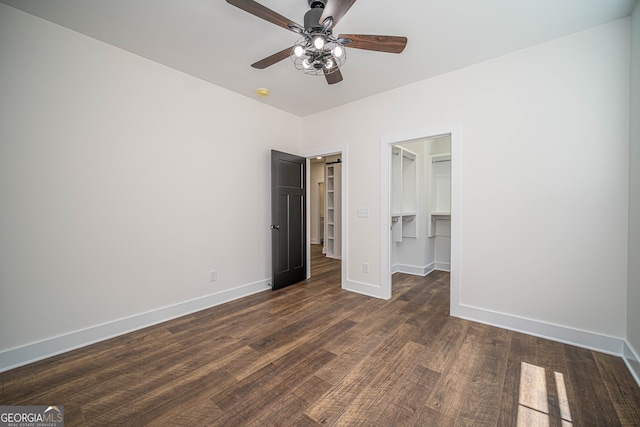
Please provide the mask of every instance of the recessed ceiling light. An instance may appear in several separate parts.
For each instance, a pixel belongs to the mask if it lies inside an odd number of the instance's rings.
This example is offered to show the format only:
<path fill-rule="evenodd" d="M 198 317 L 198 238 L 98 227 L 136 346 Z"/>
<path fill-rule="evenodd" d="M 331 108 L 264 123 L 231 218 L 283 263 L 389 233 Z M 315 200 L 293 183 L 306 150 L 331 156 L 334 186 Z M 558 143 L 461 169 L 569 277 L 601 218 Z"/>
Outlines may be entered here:
<path fill-rule="evenodd" d="M 268 96 L 270 92 L 269 89 L 265 88 L 260 88 L 256 90 L 257 95 L 263 97 L 264 97 Z"/>

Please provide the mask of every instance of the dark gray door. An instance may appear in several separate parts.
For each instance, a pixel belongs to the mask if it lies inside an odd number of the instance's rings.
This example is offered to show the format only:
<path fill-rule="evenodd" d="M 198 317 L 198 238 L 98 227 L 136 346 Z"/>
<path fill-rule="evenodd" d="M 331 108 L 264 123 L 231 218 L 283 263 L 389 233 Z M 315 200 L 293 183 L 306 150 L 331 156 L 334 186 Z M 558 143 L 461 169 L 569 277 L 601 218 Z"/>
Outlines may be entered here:
<path fill-rule="evenodd" d="M 302 281 L 306 279 L 306 233 L 305 174 L 306 162 L 304 158 L 297 156 L 272 150 L 271 154 L 272 212 L 272 289 L 278 289 Z"/>

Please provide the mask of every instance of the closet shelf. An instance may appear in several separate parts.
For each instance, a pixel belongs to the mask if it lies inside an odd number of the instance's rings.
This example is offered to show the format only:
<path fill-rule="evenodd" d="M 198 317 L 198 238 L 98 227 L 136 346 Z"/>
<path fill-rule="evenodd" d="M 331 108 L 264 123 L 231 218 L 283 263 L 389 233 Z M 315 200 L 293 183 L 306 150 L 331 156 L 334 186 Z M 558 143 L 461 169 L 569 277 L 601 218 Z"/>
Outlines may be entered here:
<path fill-rule="evenodd" d="M 402 242 L 403 238 L 418 238 L 417 228 L 418 204 L 418 169 L 419 159 L 417 154 L 401 146 L 395 145 L 391 147 L 391 154 L 390 207 L 392 219 L 392 233 L 393 241 L 398 242 Z"/>

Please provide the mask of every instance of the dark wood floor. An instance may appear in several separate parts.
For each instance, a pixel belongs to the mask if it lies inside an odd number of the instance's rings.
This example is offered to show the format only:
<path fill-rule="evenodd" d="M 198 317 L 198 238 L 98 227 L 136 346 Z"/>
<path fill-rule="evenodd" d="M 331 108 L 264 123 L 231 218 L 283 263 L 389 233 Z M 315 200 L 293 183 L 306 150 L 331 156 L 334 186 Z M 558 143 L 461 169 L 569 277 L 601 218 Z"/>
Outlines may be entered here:
<path fill-rule="evenodd" d="M 451 426 L 640 426 L 640 390 L 620 358 L 448 316 L 449 274 L 437 271 L 424 278 L 396 273 L 392 300 L 384 301 L 340 290 L 340 261 L 325 259 L 314 247 L 313 278 L 307 282 L 277 291 L 268 291 L 0 374 L 0 405 L 64 405 L 66 426 L 86 425 L 241 426 Z"/>

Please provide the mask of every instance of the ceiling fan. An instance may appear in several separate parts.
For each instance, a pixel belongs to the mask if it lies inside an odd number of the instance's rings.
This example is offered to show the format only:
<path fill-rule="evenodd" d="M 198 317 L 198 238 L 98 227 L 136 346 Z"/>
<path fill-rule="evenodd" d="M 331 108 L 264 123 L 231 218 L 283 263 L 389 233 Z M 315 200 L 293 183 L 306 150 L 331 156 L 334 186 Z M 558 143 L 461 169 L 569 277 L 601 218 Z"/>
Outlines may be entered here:
<path fill-rule="evenodd" d="M 288 47 L 253 64 L 251 66 L 258 69 L 264 69 L 290 56 L 297 69 L 309 74 L 316 75 L 323 74 L 329 84 L 334 84 L 343 80 L 340 68 L 346 60 L 345 46 L 353 48 L 398 54 L 404 50 L 407 42 L 407 37 L 375 35 L 351 34 L 340 34 L 337 38 L 333 34 L 332 29 L 348 11 L 356 0 L 307 0 L 310 7 L 304 17 L 304 26 L 299 25 L 268 8 L 253 0 L 225 0 L 230 4 L 269 22 L 296 33 L 301 37 L 293 47 Z"/>

